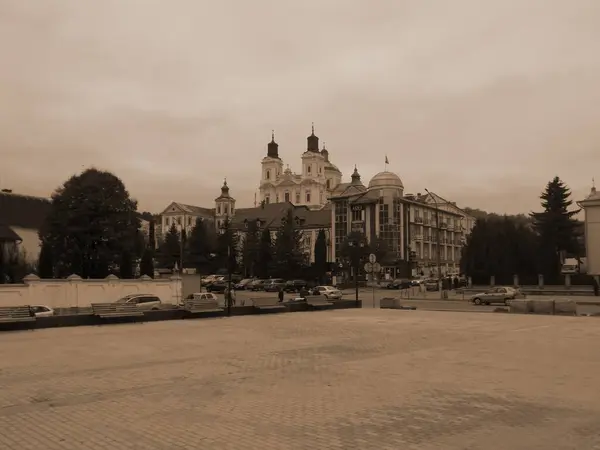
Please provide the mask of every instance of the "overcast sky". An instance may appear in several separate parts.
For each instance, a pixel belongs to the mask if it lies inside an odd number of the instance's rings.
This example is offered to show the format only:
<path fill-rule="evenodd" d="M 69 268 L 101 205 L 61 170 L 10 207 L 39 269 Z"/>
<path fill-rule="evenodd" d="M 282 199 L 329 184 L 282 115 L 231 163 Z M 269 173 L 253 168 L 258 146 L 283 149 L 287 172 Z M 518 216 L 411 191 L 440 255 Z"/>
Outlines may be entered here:
<path fill-rule="evenodd" d="M 184 0 L 0 0 L 0 187 L 30 194 L 47 195 L 71 175 L 91 165 L 109 170 L 120 176 L 142 209 L 159 213 L 171 200 L 211 207 L 225 176 L 239 207 L 251 206 L 260 176 L 260 164 L 273 128 L 285 163 L 298 170 L 311 124 L 348 180 L 355 163 L 365 182 L 383 168 L 386 153 L 390 159 L 389 169 L 401 175 L 407 192 L 434 191 L 459 204 L 499 212 L 526 212 L 539 207 L 538 196 L 548 180 L 558 174 L 572 189 L 578 200 L 589 192 L 592 177 L 600 178 L 600 0 L 300 0 L 222 0 L 218 1 Z"/>

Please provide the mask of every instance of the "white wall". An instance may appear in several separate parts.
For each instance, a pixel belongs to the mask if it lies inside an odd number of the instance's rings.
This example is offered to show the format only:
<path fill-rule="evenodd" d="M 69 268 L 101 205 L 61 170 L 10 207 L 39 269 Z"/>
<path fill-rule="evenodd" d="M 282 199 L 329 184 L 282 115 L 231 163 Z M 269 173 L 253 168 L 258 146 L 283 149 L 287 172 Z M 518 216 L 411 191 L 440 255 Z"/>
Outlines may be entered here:
<path fill-rule="evenodd" d="M 26 260 L 30 262 L 37 262 L 41 246 L 38 234 L 38 230 L 34 229 L 29 229 L 13 226 L 10 227 L 21 237 L 22 241 L 19 245 L 19 248 L 24 251 Z"/>
<path fill-rule="evenodd" d="M 593 275 L 600 275 L 600 201 L 596 202 L 591 202 L 585 206 L 585 235 L 587 259 L 587 273 Z"/>
<path fill-rule="evenodd" d="M 45 305 L 53 308 L 62 307 L 88 307 L 93 303 L 102 303 L 113 302 L 126 295 L 140 293 L 158 296 L 165 303 L 177 304 L 182 292 L 182 285 L 181 278 L 176 276 L 166 279 L 160 279 L 154 280 L 148 277 L 143 277 L 139 279 L 121 280 L 112 275 L 102 280 L 85 280 L 76 275 L 72 275 L 66 279 L 41 279 L 34 275 L 28 275 L 24 280 L 24 284 L 0 285 L 0 306 L 38 305 Z"/>

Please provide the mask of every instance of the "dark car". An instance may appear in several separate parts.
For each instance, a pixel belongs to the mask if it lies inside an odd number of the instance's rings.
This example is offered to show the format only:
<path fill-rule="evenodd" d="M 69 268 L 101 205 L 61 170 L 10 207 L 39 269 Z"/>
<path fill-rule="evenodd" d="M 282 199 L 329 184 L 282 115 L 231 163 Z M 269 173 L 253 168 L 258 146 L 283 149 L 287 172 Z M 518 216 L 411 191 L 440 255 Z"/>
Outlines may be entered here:
<path fill-rule="evenodd" d="M 206 287 L 208 292 L 222 293 L 226 290 L 228 286 L 228 282 L 224 280 L 220 280 L 222 281 L 217 281 L 210 284 Z"/>
<path fill-rule="evenodd" d="M 286 283 L 284 279 L 278 278 L 268 280 L 264 285 L 264 288 L 265 292 L 276 292 L 280 290 L 284 287 Z"/>
<path fill-rule="evenodd" d="M 234 285 L 235 290 L 245 290 L 255 279 L 250 278 L 246 278 L 241 280 Z"/>
<path fill-rule="evenodd" d="M 269 280 L 265 280 L 260 279 L 252 281 L 248 286 L 247 284 L 246 290 L 255 291 L 259 291 L 264 290 L 264 287 L 265 283 Z"/>
<path fill-rule="evenodd" d="M 395 279 L 387 285 L 388 290 L 389 289 L 409 289 L 412 285 L 411 281 L 407 279 Z"/>
<path fill-rule="evenodd" d="M 284 287 L 284 291 L 290 293 L 295 292 L 299 292 L 303 289 L 306 289 L 308 284 L 306 281 L 302 280 L 291 280 L 286 282 Z"/>

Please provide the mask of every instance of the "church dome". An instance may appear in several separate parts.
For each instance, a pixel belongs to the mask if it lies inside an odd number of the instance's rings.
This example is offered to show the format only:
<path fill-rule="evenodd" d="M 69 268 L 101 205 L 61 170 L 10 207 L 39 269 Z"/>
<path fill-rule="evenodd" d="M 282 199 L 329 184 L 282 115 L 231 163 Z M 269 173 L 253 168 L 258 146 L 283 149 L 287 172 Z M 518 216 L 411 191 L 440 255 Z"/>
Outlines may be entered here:
<path fill-rule="evenodd" d="M 403 190 L 404 188 L 403 184 L 399 176 L 392 172 L 387 171 L 383 171 L 375 175 L 369 182 L 368 189 L 394 188 Z"/>

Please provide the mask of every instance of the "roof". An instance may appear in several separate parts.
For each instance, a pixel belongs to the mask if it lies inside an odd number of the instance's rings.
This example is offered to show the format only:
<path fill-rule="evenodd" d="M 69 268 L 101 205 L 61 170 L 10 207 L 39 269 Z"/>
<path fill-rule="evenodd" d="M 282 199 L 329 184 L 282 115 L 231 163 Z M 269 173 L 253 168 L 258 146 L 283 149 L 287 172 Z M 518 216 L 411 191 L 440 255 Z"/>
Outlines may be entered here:
<path fill-rule="evenodd" d="M 388 171 L 383 171 L 375 175 L 370 181 L 368 187 L 369 189 L 380 188 L 397 188 L 404 189 L 403 183 L 398 175 L 392 172 Z"/>
<path fill-rule="evenodd" d="M 51 199 L 24 195 L 1 191 L 0 194 L 0 222 L 9 226 L 35 230 L 39 230 L 43 224 L 46 217 L 49 214 L 51 206 Z"/>
<path fill-rule="evenodd" d="M 272 203 L 257 207 L 251 208 L 240 208 L 236 210 L 234 215 L 231 220 L 233 228 L 245 228 L 246 222 L 253 222 L 260 220 L 262 226 L 269 228 L 277 228 L 281 226 L 281 219 L 285 218 L 289 209 L 293 209 L 294 215 L 298 220 L 298 225 L 302 228 L 329 228 L 331 221 L 331 209 L 328 207 L 318 210 L 311 210 L 305 206 L 295 205 L 289 202 L 283 202 L 279 203 Z"/>
<path fill-rule="evenodd" d="M 204 215 L 204 216 L 208 215 L 213 216 L 215 212 L 215 208 L 206 208 L 193 205 L 190 205 L 177 202 L 172 202 L 168 207 L 164 209 L 161 215 L 167 213 L 169 209 L 174 206 L 180 209 L 185 213 L 196 215 Z"/>
<path fill-rule="evenodd" d="M 11 242 L 22 241 L 22 239 L 10 226 L 2 224 L 0 224 L 0 242 Z"/>

